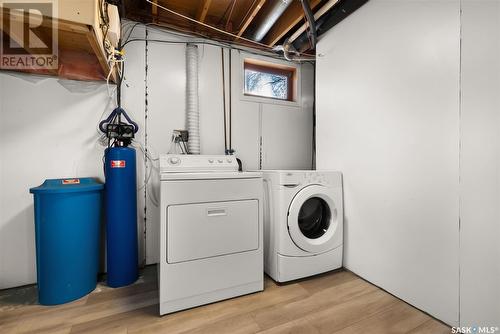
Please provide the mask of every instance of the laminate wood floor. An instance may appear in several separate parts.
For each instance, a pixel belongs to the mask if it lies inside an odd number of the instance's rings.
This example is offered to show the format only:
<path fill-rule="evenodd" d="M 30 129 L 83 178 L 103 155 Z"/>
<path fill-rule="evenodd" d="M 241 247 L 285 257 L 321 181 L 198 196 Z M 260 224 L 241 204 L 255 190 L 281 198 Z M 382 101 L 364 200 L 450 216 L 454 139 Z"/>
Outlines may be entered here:
<path fill-rule="evenodd" d="M 0 291 L 0 333 L 181 333 L 232 333 L 297 333 L 301 334 L 334 333 L 412 333 L 427 333 L 431 334 L 450 333 L 450 328 L 366 281 L 347 271 L 337 271 L 290 283 L 278 285 L 266 276 L 264 292 L 244 296 L 160 317 L 158 313 L 158 297 L 155 265 L 145 269 L 137 283 L 128 287 L 113 289 L 102 283 L 89 295 L 71 303 L 51 307 L 38 305 L 36 288 L 31 286 Z"/>

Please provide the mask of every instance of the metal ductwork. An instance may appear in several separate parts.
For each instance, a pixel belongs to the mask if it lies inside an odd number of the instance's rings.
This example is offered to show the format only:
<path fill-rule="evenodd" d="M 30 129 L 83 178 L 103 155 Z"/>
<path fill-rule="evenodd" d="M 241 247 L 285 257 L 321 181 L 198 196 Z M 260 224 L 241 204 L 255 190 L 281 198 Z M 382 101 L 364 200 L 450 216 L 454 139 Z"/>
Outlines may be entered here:
<path fill-rule="evenodd" d="M 252 39 L 259 42 L 262 40 L 279 18 L 282 15 L 292 2 L 294 0 L 275 0 L 269 12 L 263 19 L 262 23 L 253 34 Z"/>
<path fill-rule="evenodd" d="M 197 45 L 188 43 L 186 46 L 186 67 L 187 71 L 186 78 L 186 100 L 187 122 L 187 129 L 189 133 L 188 146 L 189 152 L 192 154 L 200 154 L 200 139 L 199 104 L 198 77 L 198 49 Z"/>

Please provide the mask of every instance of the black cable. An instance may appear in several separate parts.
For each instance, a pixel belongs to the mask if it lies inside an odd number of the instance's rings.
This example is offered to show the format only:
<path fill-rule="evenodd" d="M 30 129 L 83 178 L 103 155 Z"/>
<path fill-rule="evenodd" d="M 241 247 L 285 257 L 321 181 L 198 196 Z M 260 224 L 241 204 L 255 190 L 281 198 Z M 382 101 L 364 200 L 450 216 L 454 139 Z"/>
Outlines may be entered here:
<path fill-rule="evenodd" d="M 109 56 L 108 51 L 106 45 L 106 40 L 109 28 L 109 25 L 106 25 L 105 28 L 104 35 L 103 33 L 103 38 L 102 42 L 103 48 L 106 54 L 106 56 Z"/>
<path fill-rule="evenodd" d="M 183 144 L 185 149 L 186 154 L 190 154 L 189 151 L 189 150 L 185 141 L 182 141 Z"/>
<path fill-rule="evenodd" d="M 186 142 L 182 141 L 180 142 L 179 143 L 180 148 L 181 146 L 181 150 L 183 154 L 187 154 L 187 149 L 185 145 L 185 143 Z"/>
<path fill-rule="evenodd" d="M 120 109 L 121 107 L 121 95 L 122 81 L 124 73 L 124 63 L 122 62 L 117 66 L 121 66 L 121 71 L 117 71 L 117 105 Z M 120 39 L 118 43 L 118 50 L 120 50 L 120 52 L 123 48 L 122 44 L 122 40 Z M 121 117 L 121 115 L 118 116 Z M 119 120 L 120 122 L 120 117 Z"/>
<path fill-rule="evenodd" d="M 107 10 L 108 3 L 103 0 L 99 1 L 99 11 L 101 19 L 105 24 L 109 24 L 109 17 L 106 10 L 103 11 L 103 5 L 105 5 Z"/>
<path fill-rule="evenodd" d="M 138 22 L 134 24 L 130 30 L 127 37 L 123 40 L 125 41 L 128 41 L 130 38 L 134 30 L 137 26 L 142 24 L 143 23 Z"/>
<path fill-rule="evenodd" d="M 232 145 L 232 52 L 233 51 L 229 50 L 229 90 L 228 94 L 229 100 L 228 125 L 229 139 L 229 149 L 231 156 L 232 154 L 233 156 L 234 152 Z"/>
<path fill-rule="evenodd" d="M 311 45 L 311 49 L 315 49 L 317 41 L 316 23 L 309 3 L 308 0 L 301 0 L 301 2 L 305 16 L 309 24 L 309 28 L 308 33 L 310 40 Z"/>

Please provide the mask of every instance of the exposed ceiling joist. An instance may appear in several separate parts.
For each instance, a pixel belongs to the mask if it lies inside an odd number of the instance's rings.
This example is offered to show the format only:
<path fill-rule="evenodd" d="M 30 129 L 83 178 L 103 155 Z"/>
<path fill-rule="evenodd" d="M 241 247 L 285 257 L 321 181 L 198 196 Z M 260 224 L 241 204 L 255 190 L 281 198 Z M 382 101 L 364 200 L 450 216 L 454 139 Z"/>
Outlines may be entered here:
<path fill-rule="evenodd" d="M 196 19 L 201 22 L 205 22 L 205 19 L 209 10 L 212 0 L 205 0 L 203 1 L 202 1 L 197 14 Z"/>
<path fill-rule="evenodd" d="M 251 36 L 263 25 L 266 24 L 266 15 L 276 3 L 282 0 L 128 0 L 124 0 L 126 5 L 127 18 L 145 23 L 155 22 L 171 29 L 189 33 L 201 34 L 208 38 L 244 44 L 254 48 L 271 49 L 286 38 L 296 43 L 295 48 L 300 51 L 305 51 L 298 47 L 308 41 L 307 29 L 308 25 L 304 24 L 305 20 L 302 5 L 299 0 L 293 0 L 267 33 L 260 42 Z M 317 34 L 319 35 L 344 17 L 358 8 L 369 0 L 308 0 L 317 21 Z"/>
<path fill-rule="evenodd" d="M 153 7 L 151 8 L 153 17 L 158 15 L 158 7 L 156 6 L 157 2 L 157 0 L 153 0 L 154 5 L 153 3 L 151 6 Z"/>
<path fill-rule="evenodd" d="M 230 8 L 228 16 L 226 21 L 225 30 L 228 31 L 232 31 L 232 23 L 231 19 L 237 0 L 232 0 L 231 5 L 230 3 Z"/>
<path fill-rule="evenodd" d="M 278 20 L 273 26 L 268 33 L 264 39 L 264 43 L 270 46 L 273 46 L 280 40 L 295 26 L 303 19 L 304 15 L 302 7 L 299 1 L 294 1 L 287 10 Z M 311 0 L 310 2 L 311 10 L 318 6 L 321 1 L 319 0 Z"/>
<path fill-rule="evenodd" d="M 257 4 L 254 8 L 251 13 L 245 20 L 242 25 L 240 30 L 237 35 L 240 36 L 244 35 L 243 34 L 254 19 L 263 6 L 265 4 L 266 0 L 258 0 Z"/>

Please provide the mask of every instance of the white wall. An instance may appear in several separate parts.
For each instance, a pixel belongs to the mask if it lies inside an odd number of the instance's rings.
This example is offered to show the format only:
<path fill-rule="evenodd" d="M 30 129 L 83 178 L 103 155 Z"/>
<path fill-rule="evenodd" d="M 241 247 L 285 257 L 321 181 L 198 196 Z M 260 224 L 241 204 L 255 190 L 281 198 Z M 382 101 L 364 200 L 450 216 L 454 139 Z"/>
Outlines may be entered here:
<path fill-rule="evenodd" d="M 275 101 L 243 95 L 243 64 L 245 58 L 258 58 L 280 64 L 291 65 L 286 62 L 234 51 L 232 55 L 232 145 L 236 152 L 242 159 L 246 170 L 265 169 L 312 169 L 312 146 L 314 86 L 314 66 L 306 63 L 297 67 L 299 78 L 297 85 L 297 92 L 296 101 Z"/>
<path fill-rule="evenodd" d="M 368 280 L 449 324 L 456 325 L 458 321 L 459 232 L 459 113 L 460 1 L 405 1 L 371 0 L 325 35 L 318 44 L 317 79 L 317 169 L 333 169 L 342 171 L 344 176 L 345 230 L 345 266 Z"/>
<path fill-rule="evenodd" d="M 500 326 L 500 174 L 500 1 L 476 1 L 462 1 L 462 99 L 461 122 L 461 227 L 460 258 L 461 262 L 460 287 L 461 294 L 460 311 L 460 321 L 462 326 Z"/>
<path fill-rule="evenodd" d="M 245 57 L 257 57 L 273 62 L 281 62 L 277 60 L 233 50 L 231 55 L 232 75 L 232 145 L 246 170 L 259 168 L 260 137 L 263 137 L 262 156 L 274 157 L 274 166 L 298 169 L 310 168 L 312 151 L 312 121 L 313 77 L 312 66 L 304 65 L 307 69 L 299 85 L 309 87 L 299 97 L 300 103 L 284 106 L 279 103 L 258 101 L 246 98 L 242 95 L 243 73 L 242 62 Z M 147 81 L 148 89 L 147 146 L 153 153 L 168 152 L 172 130 L 185 128 L 185 85 L 186 81 L 185 68 L 185 45 L 148 42 L 148 66 Z M 222 63 L 221 49 L 215 46 L 199 44 L 200 111 L 202 154 L 224 154 L 224 125 Z M 154 199 L 158 197 L 160 184 L 154 172 L 148 188 L 146 231 L 146 263 L 156 263 L 159 259 L 158 251 L 159 213 Z M 151 29 L 148 36 L 150 40 L 165 39 L 166 34 Z M 169 34 L 168 39 L 172 41 L 182 41 L 183 39 Z M 227 83 L 229 82 L 229 66 L 225 71 Z M 229 53 L 225 52 L 225 61 L 229 65 Z M 268 115 L 272 118 L 268 121 L 263 118 Z M 271 164 L 265 163 L 263 169 Z M 226 95 L 229 101 L 229 91 Z M 262 130 L 265 125 L 266 133 Z M 309 102 L 303 105 L 302 101 Z"/>
<path fill-rule="evenodd" d="M 185 129 L 185 99 L 186 79 L 185 44 L 169 44 L 149 42 L 147 51 L 148 63 L 147 83 L 148 87 L 147 135 L 147 146 L 154 157 L 158 157 L 158 152 L 168 152 L 173 129 Z M 224 154 L 224 117 L 222 91 L 221 52 L 219 47 L 208 45 L 199 45 L 199 94 L 201 150 L 202 154 Z M 147 263 L 156 263 L 159 259 L 159 225 L 160 213 L 156 202 L 159 197 L 159 182 L 157 170 L 154 170 L 148 187 L 147 208 L 146 259 Z M 148 39 L 165 39 L 165 34 L 155 31 L 149 31 Z M 182 41 L 182 39 L 169 35 L 169 40 Z"/>
<path fill-rule="evenodd" d="M 12 76 L 2 71 L 0 75 L 0 289 L 31 283 L 36 281 L 32 197 L 28 192 L 30 187 L 39 185 L 47 178 L 94 176 L 102 179 L 102 156 L 104 147 L 98 144 L 97 124 L 102 117 L 107 115 L 113 108 L 105 84 L 100 83 L 64 82 L 72 91 L 67 90 L 53 78 L 36 79 L 28 75 Z M 158 185 L 157 162 L 146 162 L 139 146 L 144 146 L 154 159 L 169 149 L 172 129 L 185 128 L 185 65 L 184 44 L 147 43 L 140 41 L 126 45 L 126 63 L 123 93 L 123 106 L 140 127 L 136 140 L 138 166 L 138 187 L 142 186 L 150 174 L 148 185 L 138 191 L 138 224 L 141 263 L 156 263 L 158 256 L 157 234 L 159 214 L 157 209 Z M 310 88 L 304 90 L 306 104 L 286 109 L 279 105 L 240 101 L 240 93 L 233 94 L 233 145 L 248 170 L 259 167 L 259 145 L 262 126 L 260 108 L 271 114 L 273 125 L 266 125 L 271 135 L 276 131 L 288 134 L 295 131 L 293 140 L 273 142 L 263 148 L 263 152 L 272 157 L 284 156 L 283 152 L 302 151 L 291 159 L 281 161 L 280 166 L 290 168 L 308 168 L 311 158 L 311 144 L 312 114 L 311 108 L 313 77 L 310 66 L 302 79 Z M 220 48 L 207 45 L 200 45 L 200 98 L 202 154 L 224 154 L 222 82 Z M 150 29 L 148 35 L 149 39 L 181 40 L 176 36 Z M 233 71 L 232 87 L 240 87 L 242 79 L 240 71 Z M 144 38 L 147 32 L 141 27 L 136 27 L 133 38 Z M 233 68 L 237 67 L 239 52 L 233 51 Z M 247 123 L 248 119 L 257 120 L 255 124 Z M 276 158 L 273 163 L 280 163 Z"/>
<path fill-rule="evenodd" d="M 0 288 L 32 283 L 36 281 L 33 211 L 32 197 L 29 193 L 29 188 L 40 185 L 45 178 L 56 178 L 94 176 L 103 179 L 102 166 L 102 147 L 97 142 L 97 124 L 102 114 L 111 110 L 107 106 L 108 98 L 105 85 L 79 84 L 78 88 L 91 90 L 87 93 L 71 93 L 53 79 L 43 79 L 33 82 L 34 77 L 15 77 L 0 72 L 0 83 L 3 95 L 0 104 L 0 150 L 1 154 L 0 183 Z"/>

